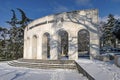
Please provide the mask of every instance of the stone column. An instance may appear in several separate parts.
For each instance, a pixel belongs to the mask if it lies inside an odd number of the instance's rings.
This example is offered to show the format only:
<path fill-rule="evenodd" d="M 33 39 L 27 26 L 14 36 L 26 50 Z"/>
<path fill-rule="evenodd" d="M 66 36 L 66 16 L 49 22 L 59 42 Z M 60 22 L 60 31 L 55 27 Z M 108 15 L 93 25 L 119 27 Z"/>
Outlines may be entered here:
<path fill-rule="evenodd" d="M 75 36 L 69 36 L 68 39 L 69 43 L 68 41 L 69 46 L 67 47 L 69 47 L 68 50 L 69 59 L 72 60 L 77 60 L 78 58 L 78 50 L 77 37 Z"/>
<path fill-rule="evenodd" d="M 27 51 L 28 59 L 32 59 L 32 37 L 31 37 L 28 42 L 27 45 L 28 50 Z"/>
<path fill-rule="evenodd" d="M 99 51 L 99 38 L 97 34 L 90 34 L 90 59 L 96 58 L 99 54 L 100 56 Z"/>
<path fill-rule="evenodd" d="M 38 42 L 37 44 L 38 38 L 38 36 L 34 35 L 32 38 L 32 57 L 33 59 L 37 59 L 37 46 Z"/>
<path fill-rule="evenodd" d="M 57 34 L 53 34 L 55 35 L 51 35 L 50 44 L 50 59 L 55 60 L 59 59 L 58 58 L 59 54 L 60 51 L 59 50 L 59 38 Z"/>
<path fill-rule="evenodd" d="M 25 27 L 24 34 L 24 51 L 23 58 L 25 59 L 29 58 L 28 57 L 27 53 L 28 55 L 28 51 L 26 50 L 28 50 L 27 41 L 28 43 L 28 38 L 26 36 L 26 32 L 27 32 Z"/>
<path fill-rule="evenodd" d="M 37 59 L 42 59 L 42 40 L 41 36 L 39 36 L 37 42 Z"/>
<path fill-rule="evenodd" d="M 26 51 L 27 47 L 27 39 L 24 39 L 24 51 L 23 58 L 26 59 L 27 57 L 27 49 Z"/>

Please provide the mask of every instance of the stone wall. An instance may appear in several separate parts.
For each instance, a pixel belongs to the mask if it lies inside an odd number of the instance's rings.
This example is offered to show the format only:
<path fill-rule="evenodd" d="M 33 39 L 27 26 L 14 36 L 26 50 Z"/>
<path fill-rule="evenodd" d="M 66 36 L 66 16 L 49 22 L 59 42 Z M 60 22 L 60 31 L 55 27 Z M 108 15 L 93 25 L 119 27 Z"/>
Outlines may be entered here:
<path fill-rule="evenodd" d="M 115 55 L 115 60 L 114 61 L 117 66 L 120 67 L 120 55 Z"/>

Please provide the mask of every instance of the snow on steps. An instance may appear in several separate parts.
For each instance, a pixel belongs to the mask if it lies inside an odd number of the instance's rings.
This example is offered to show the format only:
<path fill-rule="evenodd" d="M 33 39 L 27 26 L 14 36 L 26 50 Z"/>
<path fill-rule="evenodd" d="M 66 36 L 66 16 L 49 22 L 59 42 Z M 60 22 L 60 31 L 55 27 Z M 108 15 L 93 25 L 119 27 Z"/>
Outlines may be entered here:
<path fill-rule="evenodd" d="M 12 66 L 21 67 L 35 68 L 44 69 L 76 69 L 76 66 L 74 60 L 41 60 L 27 59 L 20 59 L 18 60 L 14 60 L 9 62 L 8 64 Z"/>
<path fill-rule="evenodd" d="M 120 69 L 115 66 L 110 65 L 104 62 L 95 60 L 83 59 L 75 60 L 77 61 L 71 60 L 36 60 L 22 59 L 18 59 L 20 60 L 16 60 L 9 62 L 9 65 L 20 67 L 36 68 L 45 69 L 76 69 L 90 80 L 120 80 Z"/>

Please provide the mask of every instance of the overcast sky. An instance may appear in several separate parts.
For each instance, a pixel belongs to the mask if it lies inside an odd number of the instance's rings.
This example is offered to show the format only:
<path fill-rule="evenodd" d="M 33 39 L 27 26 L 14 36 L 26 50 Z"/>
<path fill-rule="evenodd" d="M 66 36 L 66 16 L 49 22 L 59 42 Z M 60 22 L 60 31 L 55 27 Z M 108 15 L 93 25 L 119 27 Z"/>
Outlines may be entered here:
<path fill-rule="evenodd" d="M 120 0 L 0 0 L 0 26 L 7 27 L 9 26 L 4 22 L 9 20 L 10 20 L 10 19 L 12 15 L 11 11 L 9 10 L 13 9 L 16 10 L 19 18 L 19 16 L 20 16 L 18 11 L 15 9 L 17 8 L 21 8 L 26 14 L 29 18 L 35 19 L 48 15 L 57 13 L 67 11 L 79 10 L 90 9 L 98 9 L 99 11 L 99 17 L 103 19 L 103 20 L 106 19 L 106 16 L 111 13 L 112 14 L 116 16 L 114 17 L 119 17 L 120 13 Z"/>

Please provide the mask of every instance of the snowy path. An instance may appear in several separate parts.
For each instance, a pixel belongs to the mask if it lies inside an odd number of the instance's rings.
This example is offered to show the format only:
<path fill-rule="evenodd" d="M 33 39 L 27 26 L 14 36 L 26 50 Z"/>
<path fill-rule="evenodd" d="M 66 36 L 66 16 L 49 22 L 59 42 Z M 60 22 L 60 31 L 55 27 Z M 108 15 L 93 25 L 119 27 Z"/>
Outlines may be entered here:
<path fill-rule="evenodd" d="M 13 67 L 8 65 L 7 62 L 0 62 L 0 80 L 87 80 L 86 77 L 85 77 L 81 74 L 77 74 L 79 73 L 75 70 L 59 69 L 54 70 L 56 69 L 52 70 L 38 69 L 23 68 L 15 67 Z"/>
<path fill-rule="evenodd" d="M 120 80 L 120 68 L 116 67 L 117 66 L 109 62 L 104 62 L 96 60 L 92 60 L 94 61 L 86 59 L 85 59 L 81 59 L 76 61 L 83 69 L 87 71 L 87 73 L 88 73 L 94 78 L 96 79 L 94 80 Z"/>

